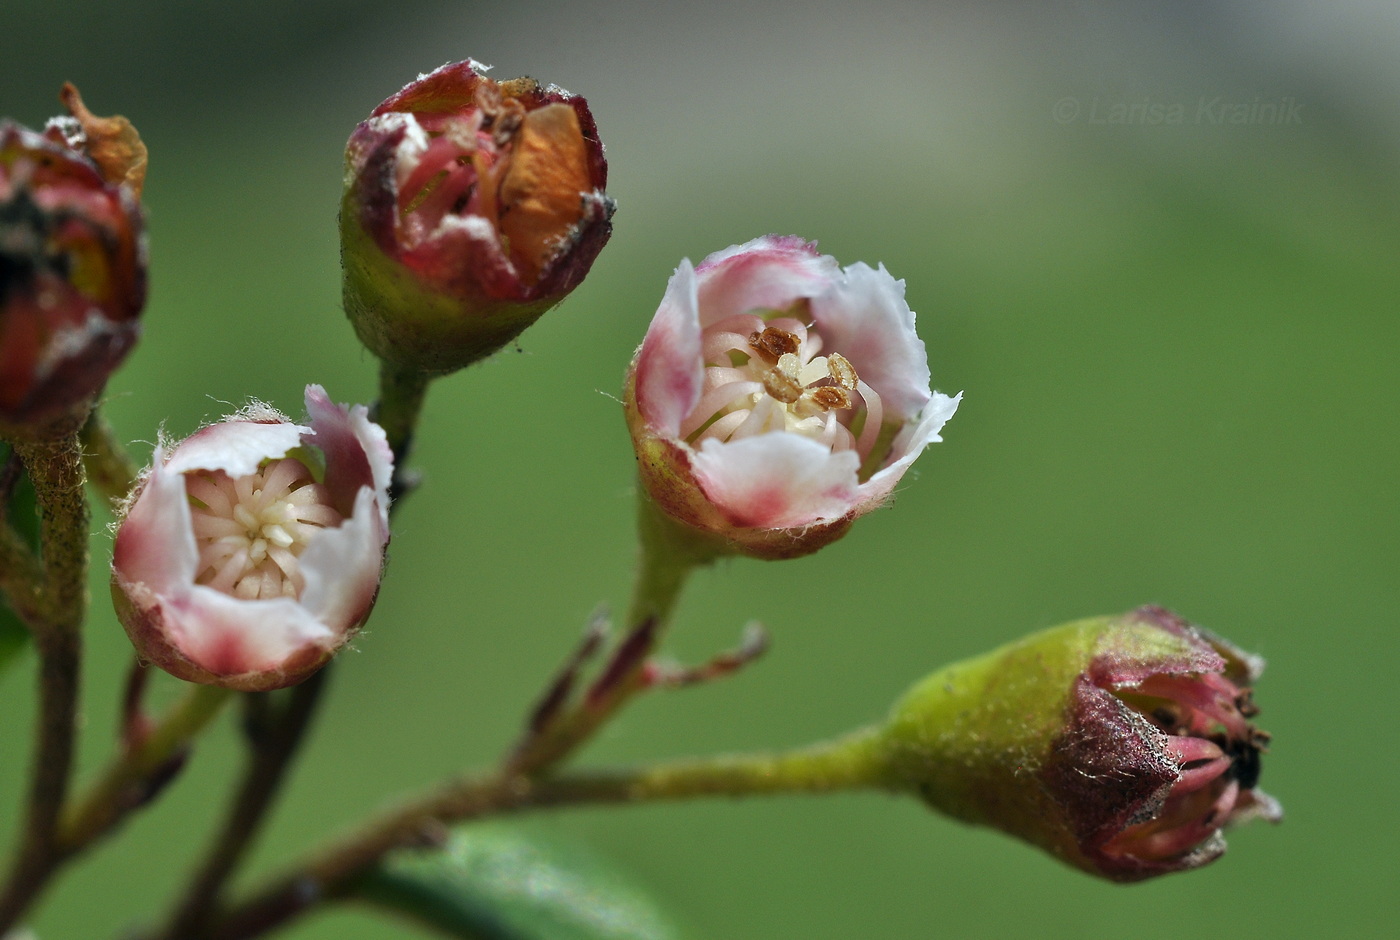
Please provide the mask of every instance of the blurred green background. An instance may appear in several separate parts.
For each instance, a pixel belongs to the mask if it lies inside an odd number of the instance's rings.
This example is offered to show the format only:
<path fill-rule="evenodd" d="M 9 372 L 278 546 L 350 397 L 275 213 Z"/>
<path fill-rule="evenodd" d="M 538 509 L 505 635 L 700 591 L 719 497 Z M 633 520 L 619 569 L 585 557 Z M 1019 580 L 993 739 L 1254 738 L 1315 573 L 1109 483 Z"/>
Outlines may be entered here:
<path fill-rule="evenodd" d="M 736 680 L 638 702 L 582 759 L 606 762 L 805 743 L 873 720 L 922 673 L 1045 625 L 1149 602 L 1170 606 L 1271 660 L 1257 697 L 1275 741 L 1262 781 L 1289 812 L 1283 826 L 1233 832 L 1229 855 L 1209 869 L 1128 888 L 1098 884 L 1007 838 L 932 817 L 912 801 L 870 795 L 565 812 L 530 819 L 530 830 L 587 842 L 631 871 L 700 938 L 1169 937 L 1203 929 L 1231 938 L 1372 937 L 1394 923 L 1398 836 L 1394 733 L 1370 727 L 1397 711 L 1397 365 L 1400 221 L 1397 7 L 1359 2 L 1081 3 L 658 3 L 242 2 L 5 0 L 0 111 L 34 126 L 56 111 L 59 83 L 75 80 L 95 111 L 132 117 L 153 150 L 147 191 L 154 284 L 143 343 L 109 387 L 107 414 L 129 440 L 184 434 L 252 395 L 299 413 L 302 385 L 320 381 L 337 401 L 369 401 L 375 372 L 340 313 L 335 219 L 343 139 L 370 108 L 421 71 L 468 56 L 587 95 L 609 150 L 616 233 L 585 284 L 510 350 L 432 388 L 416 459 L 428 482 L 400 514 L 386 582 L 371 626 L 338 665 L 327 706 L 251 869 L 259 873 L 402 791 L 494 758 L 596 604 L 625 605 L 632 561 L 632 457 L 616 400 L 623 372 L 676 263 L 767 232 L 804 234 L 842 261 L 882 261 L 907 284 L 939 390 L 967 392 L 963 408 L 902 486 L 897 503 L 816 556 L 780 566 L 740 560 L 701 574 L 688 590 L 668 651 L 693 661 L 731 644 L 749 617 L 769 625 L 775 650 Z M 217 815 L 238 751 L 231 721 L 221 722 L 168 796 L 68 875 L 33 922 L 42 939 L 106 937 L 162 908 Z M 89 773 L 111 752 L 115 701 L 131 653 L 95 573 L 82 764 Z M 32 659 L 0 677 L 0 837 L 11 837 L 30 737 Z M 414 929 L 345 909 L 300 923 L 285 936 L 319 940 L 414 936 Z M 1290 124 L 1212 124 L 1213 106 L 1285 100 L 1301 104 Z M 1153 107 L 1181 104 L 1181 124 L 1149 123 Z"/>

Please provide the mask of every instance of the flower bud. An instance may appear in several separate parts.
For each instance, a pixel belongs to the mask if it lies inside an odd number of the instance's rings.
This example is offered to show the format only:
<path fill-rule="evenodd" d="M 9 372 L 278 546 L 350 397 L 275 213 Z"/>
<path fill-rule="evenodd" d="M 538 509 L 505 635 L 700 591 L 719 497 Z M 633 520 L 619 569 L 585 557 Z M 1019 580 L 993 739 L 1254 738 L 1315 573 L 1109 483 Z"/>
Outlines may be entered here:
<path fill-rule="evenodd" d="M 978 658 L 948 667 L 918 684 L 896 707 L 885 736 L 891 779 L 918 792 L 932 807 L 969 822 L 993 826 L 1042 847 L 1075 867 L 1114 881 L 1127 882 L 1207 865 L 1226 850 L 1222 829 L 1254 818 L 1281 819 L 1280 804 L 1257 789 L 1261 756 L 1270 737 L 1249 722 L 1257 712 L 1250 687 L 1263 668 L 1263 662 L 1160 608 L 1146 607 L 1126 615 L 1085 620 L 1043 632 Z"/>
<path fill-rule="evenodd" d="M 108 181 L 98 165 L 69 143 L 81 141 L 82 132 L 75 119 L 56 119 L 50 132 L 44 136 L 8 122 L 0 122 L 0 427 L 39 426 L 87 404 L 101 389 L 139 336 L 138 316 L 146 296 L 146 250 L 142 218 L 133 188 L 121 181 Z M 72 139 L 62 132 L 71 121 Z"/>
<path fill-rule="evenodd" d="M 172 448 L 159 447 L 118 528 L 114 548 L 112 587 L 118 615 L 141 656 L 182 679 L 243 690 L 268 690 L 294 684 L 317 670 L 351 638 L 368 617 L 378 591 L 384 551 L 389 537 L 387 510 L 392 456 L 381 429 L 369 421 L 364 406 L 337 406 L 314 384 L 306 389 L 307 425 L 295 424 L 266 406 L 257 405 L 201 430 Z"/>
<path fill-rule="evenodd" d="M 579 284 L 610 235 L 614 203 L 605 194 L 607 162 L 586 100 L 553 85 L 541 86 L 528 77 L 496 83 L 477 62 L 469 60 L 441 67 L 388 98 L 352 133 L 347 147 L 345 185 L 340 217 L 345 308 L 362 342 L 380 358 L 427 372 L 449 372 L 482 358 L 508 342 Z"/>
<path fill-rule="evenodd" d="M 645 491 L 662 511 L 723 551 L 773 559 L 806 555 L 845 533 L 856 517 L 882 504 L 924 447 L 935 440 L 961 400 L 931 391 L 925 347 L 914 330 L 915 318 L 904 299 L 904 285 L 885 270 L 858 263 L 845 269 L 797 237 L 767 236 L 711 255 L 696 267 L 681 262 L 628 372 L 624 402 Z"/>

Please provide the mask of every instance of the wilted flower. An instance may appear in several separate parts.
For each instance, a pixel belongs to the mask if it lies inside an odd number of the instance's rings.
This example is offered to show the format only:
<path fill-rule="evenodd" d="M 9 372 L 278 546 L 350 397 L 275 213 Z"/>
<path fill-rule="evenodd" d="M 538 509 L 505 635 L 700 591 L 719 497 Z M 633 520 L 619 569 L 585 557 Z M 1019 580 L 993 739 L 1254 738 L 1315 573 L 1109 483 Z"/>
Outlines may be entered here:
<path fill-rule="evenodd" d="M 569 293 L 582 280 L 610 234 L 614 204 L 606 195 L 606 160 L 586 99 L 524 77 L 499 83 L 486 77 L 480 64 L 469 60 L 440 67 L 384 101 L 353 133 L 348 143 L 341 225 L 345 307 L 362 341 L 381 358 L 428 372 L 449 372 L 495 351 Z"/>
<path fill-rule="evenodd" d="M 113 592 L 119 617 L 141 655 L 182 679 L 246 690 L 271 689 L 293 684 L 316 670 L 348 641 L 368 617 L 378 590 L 384 550 L 389 536 L 387 513 L 392 457 L 381 429 L 368 420 L 364 406 L 349 409 L 331 403 L 320 386 L 308 386 L 305 397 L 310 426 L 295 424 L 266 406 L 255 406 L 201 430 L 172 449 L 159 448 L 118 529 L 114 548 Z"/>
<path fill-rule="evenodd" d="M 713 254 L 696 267 L 682 261 L 632 363 L 625 393 L 626 412 L 647 493 L 666 514 L 732 550 L 768 559 L 808 554 L 845 532 L 856 517 L 880 505 L 925 446 L 935 440 L 961 400 L 931 391 L 925 347 L 914 330 L 914 315 L 904 300 L 904 285 L 885 270 L 858 263 L 845 269 L 799 238 L 768 236 Z"/>
<path fill-rule="evenodd" d="M 134 191 L 129 186 L 105 180 L 101 169 L 57 131 L 42 136 L 12 123 L 0 122 L 0 425 L 40 425 L 85 404 L 99 392 L 139 336 L 138 316 L 146 297 L 146 251 L 142 219 Z"/>
<path fill-rule="evenodd" d="M 976 659 L 949 667 L 918 684 L 897 707 L 885 736 L 895 780 L 918 791 L 934 807 L 966 821 L 994 826 L 1038 845 L 1085 871 L 1116 881 L 1131 881 L 1202 866 L 1225 852 L 1223 829 L 1254 818 L 1281 819 L 1280 805 L 1257 788 L 1261 758 L 1270 737 L 1250 723 L 1257 713 L 1250 688 L 1264 666 L 1261 660 L 1159 608 L 1147 607 L 1121 617 L 1091 619 L 1049 630 Z"/>

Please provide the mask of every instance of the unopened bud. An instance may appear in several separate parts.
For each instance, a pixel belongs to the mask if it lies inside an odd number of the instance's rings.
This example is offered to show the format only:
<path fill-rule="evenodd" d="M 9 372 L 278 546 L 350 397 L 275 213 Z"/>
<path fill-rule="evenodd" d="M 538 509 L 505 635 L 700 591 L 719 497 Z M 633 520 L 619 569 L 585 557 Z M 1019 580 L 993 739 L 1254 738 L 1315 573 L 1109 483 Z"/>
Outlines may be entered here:
<path fill-rule="evenodd" d="M 399 365 L 432 373 L 449 372 L 482 358 L 507 343 L 576 287 L 609 237 L 614 204 L 606 195 L 606 160 L 586 99 L 526 78 L 496 83 L 477 62 L 469 60 L 441 67 L 388 98 L 353 133 L 347 146 L 345 187 L 340 216 L 345 309 L 363 343 L 378 356 Z"/>
<path fill-rule="evenodd" d="M 76 119 L 56 119 L 48 133 L 42 135 L 8 122 L 0 122 L 0 429 L 39 426 L 88 404 L 129 351 L 139 335 L 138 317 L 146 298 L 146 245 L 136 191 L 123 179 L 108 177 L 81 146 L 83 135 Z M 70 137 L 58 127 L 72 121 Z"/>
<path fill-rule="evenodd" d="M 884 737 L 891 782 L 917 791 L 931 806 L 965 821 L 993 826 L 1042 847 L 1075 867 L 1114 881 L 1133 881 L 1207 865 L 1226 851 L 1223 829 L 1256 818 L 1280 820 L 1280 805 L 1257 788 L 1261 756 L 1270 738 L 1253 725 L 1252 685 L 1264 663 L 1162 609 L 1148 607 L 1123 616 L 1085 620 L 1042 632 L 976 659 L 945 668 L 917 685 L 896 707 Z"/>

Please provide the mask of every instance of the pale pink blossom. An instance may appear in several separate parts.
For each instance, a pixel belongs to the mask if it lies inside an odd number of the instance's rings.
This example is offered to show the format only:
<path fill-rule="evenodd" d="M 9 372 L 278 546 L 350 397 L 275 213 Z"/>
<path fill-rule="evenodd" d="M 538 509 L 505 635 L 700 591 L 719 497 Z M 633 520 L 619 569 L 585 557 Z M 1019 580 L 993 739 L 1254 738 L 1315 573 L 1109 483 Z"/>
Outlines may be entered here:
<path fill-rule="evenodd" d="M 882 504 L 925 446 L 935 441 L 961 399 L 932 391 L 925 347 L 914 330 L 915 317 L 904 299 L 904 282 L 860 262 L 844 269 L 798 237 L 767 236 L 711 255 L 696 267 L 684 260 L 677 270 L 630 369 L 625 402 L 645 488 L 666 513 L 746 554 L 777 559 L 806 554 L 842 534 L 856 517 Z"/>
<path fill-rule="evenodd" d="M 186 680 L 241 689 L 271 689 L 293 684 L 318 669 L 353 636 L 368 617 L 377 593 L 389 533 L 387 509 L 393 458 L 382 430 L 369 420 L 364 406 L 349 408 L 332 403 L 319 385 L 306 387 L 307 423 L 297 424 L 265 406 L 254 406 L 201 430 L 169 450 L 161 446 L 118 528 L 114 547 L 113 592 L 120 619 L 142 657 Z"/>

